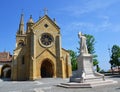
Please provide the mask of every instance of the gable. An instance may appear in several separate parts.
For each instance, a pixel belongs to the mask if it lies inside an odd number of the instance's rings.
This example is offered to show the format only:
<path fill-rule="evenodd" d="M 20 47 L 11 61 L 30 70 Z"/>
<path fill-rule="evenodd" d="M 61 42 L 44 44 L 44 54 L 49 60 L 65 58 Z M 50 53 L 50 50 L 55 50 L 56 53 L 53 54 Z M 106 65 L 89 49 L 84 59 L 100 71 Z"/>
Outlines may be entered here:
<path fill-rule="evenodd" d="M 45 50 L 41 53 L 38 55 L 37 55 L 36 59 L 39 63 L 40 62 L 46 58 L 51 59 L 49 60 L 55 61 L 56 57 L 56 55 L 54 55 L 51 51 L 47 49 L 48 50 Z"/>
<path fill-rule="evenodd" d="M 64 53 L 69 54 L 69 51 L 63 48 L 62 49 L 62 53 L 63 53 L 66 54 Z"/>
<path fill-rule="evenodd" d="M 38 31 L 44 31 L 42 30 L 46 31 L 59 32 L 60 29 L 59 26 L 46 15 L 44 16 L 37 21 L 32 27 L 33 31 L 37 32 Z"/>

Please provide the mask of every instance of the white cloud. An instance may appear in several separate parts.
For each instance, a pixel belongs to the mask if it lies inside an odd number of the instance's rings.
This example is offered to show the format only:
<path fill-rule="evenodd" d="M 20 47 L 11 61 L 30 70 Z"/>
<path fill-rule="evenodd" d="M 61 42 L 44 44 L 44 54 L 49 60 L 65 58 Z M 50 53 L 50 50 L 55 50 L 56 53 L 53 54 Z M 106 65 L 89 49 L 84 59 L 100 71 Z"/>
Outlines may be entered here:
<path fill-rule="evenodd" d="M 70 15 L 76 16 L 80 16 L 79 15 L 91 12 L 101 9 L 105 9 L 111 5 L 119 1 L 120 1 L 120 0 L 87 0 L 89 1 L 81 2 L 80 2 L 76 5 L 73 4 L 73 5 L 63 7 L 61 10 L 60 8 L 61 12 L 65 12 L 70 13 Z"/>
<path fill-rule="evenodd" d="M 114 4 L 120 2 L 120 0 L 86 0 L 83 2 L 79 1 L 79 3 L 75 5 L 74 4 L 69 6 L 63 7 L 63 9 L 61 9 L 62 14 L 63 13 L 67 12 L 67 15 L 72 15 L 72 19 L 72 20 L 68 21 L 70 22 L 66 24 L 68 25 L 63 25 L 63 29 L 67 31 L 66 32 L 70 31 L 72 32 L 76 31 L 76 32 L 80 31 L 84 31 L 99 32 L 109 31 L 116 32 L 120 32 L 120 23 L 115 23 L 114 19 L 115 19 L 112 15 L 111 9 L 110 11 L 109 8 Z M 100 10 L 105 10 L 104 12 L 100 13 L 98 13 L 98 15 L 96 12 Z M 91 15 L 92 14 L 88 14 L 86 13 L 90 13 L 92 12 L 96 13 L 96 14 Z M 74 16 L 75 17 L 77 17 L 75 20 L 73 20 Z M 84 15 L 81 17 L 80 17 L 83 13 Z M 90 19 L 91 17 L 93 19 Z M 78 19 L 78 15 L 79 17 Z M 88 17 L 90 16 L 90 18 Z M 108 11 L 110 12 L 107 12 Z"/>
<path fill-rule="evenodd" d="M 75 32 L 84 31 L 99 32 L 109 31 L 108 32 L 110 31 L 113 32 L 120 32 L 120 24 L 116 24 L 111 22 L 110 21 L 108 16 L 102 16 L 101 20 L 103 21 L 97 23 L 95 22 L 96 23 L 92 22 L 73 22 L 64 27 L 63 29 L 67 31 L 65 32 L 72 31 L 74 32 L 77 31 Z"/>

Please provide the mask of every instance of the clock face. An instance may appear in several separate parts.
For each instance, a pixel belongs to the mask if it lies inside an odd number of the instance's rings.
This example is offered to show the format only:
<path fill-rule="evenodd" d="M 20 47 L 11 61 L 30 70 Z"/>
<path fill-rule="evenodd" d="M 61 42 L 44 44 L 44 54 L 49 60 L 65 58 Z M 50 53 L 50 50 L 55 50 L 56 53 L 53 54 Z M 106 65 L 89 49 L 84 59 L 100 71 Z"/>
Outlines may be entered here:
<path fill-rule="evenodd" d="M 53 37 L 48 33 L 43 33 L 40 38 L 40 42 L 44 47 L 48 47 L 52 45 L 53 39 Z"/>

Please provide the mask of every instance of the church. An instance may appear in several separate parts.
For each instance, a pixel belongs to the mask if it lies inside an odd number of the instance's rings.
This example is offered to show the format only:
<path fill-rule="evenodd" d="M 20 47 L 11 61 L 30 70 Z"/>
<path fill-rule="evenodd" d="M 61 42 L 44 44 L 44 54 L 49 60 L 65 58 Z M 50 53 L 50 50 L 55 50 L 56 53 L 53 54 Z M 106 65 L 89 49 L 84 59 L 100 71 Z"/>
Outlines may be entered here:
<path fill-rule="evenodd" d="M 26 32 L 24 29 L 24 16 L 22 13 L 21 15 L 19 27 L 19 28 L 16 34 L 16 47 L 14 50 L 12 62 L 11 67 L 11 80 L 32 80 L 44 78 L 67 78 L 71 76 L 72 75 L 71 62 L 69 52 L 61 47 L 61 37 L 60 28 L 56 23 L 55 19 L 52 20 L 47 14 L 44 14 L 44 16 L 40 18 L 39 19 L 37 22 L 34 22 L 32 16 L 30 16 L 30 18 L 26 24 Z"/>

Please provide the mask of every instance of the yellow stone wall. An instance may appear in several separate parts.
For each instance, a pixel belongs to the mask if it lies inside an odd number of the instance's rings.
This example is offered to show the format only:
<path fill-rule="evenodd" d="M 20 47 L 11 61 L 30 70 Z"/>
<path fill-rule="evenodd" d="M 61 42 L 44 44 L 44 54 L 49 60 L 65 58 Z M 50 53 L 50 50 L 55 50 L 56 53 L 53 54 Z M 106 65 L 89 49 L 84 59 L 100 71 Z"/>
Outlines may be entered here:
<path fill-rule="evenodd" d="M 12 77 L 11 75 L 12 80 L 29 80 L 40 79 L 41 77 L 41 66 L 44 61 L 44 60 L 48 59 L 52 65 L 53 71 L 53 76 L 54 78 L 58 77 L 65 78 L 70 77 L 72 73 L 71 68 L 71 66 L 69 58 L 69 53 L 65 50 L 61 48 L 61 39 L 60 30 L 58 26 L 46 15 L 43 17 L 34 24 L 31 24 L 33 25 L 29 27 L 30 29 L 31 30 L 27 30 L 26 36 L 17 36 L 16 39 L 16 43 L 18 43 L 21 38 L 24 42 L 25 40 L 25 46 L 21 48 L 16 48 L 14 52 L 13 60 L 12 65 Z M 49 47 L 44 47 L 40 42 L 40 38 L 43 33 L 48 33 L 53 36 L 53 44 Z M 21 63 L 21 56 L 25 56 L 24 57 L 25 64 L 23 66 Z M 47 24 L 48 26 L 47 28 L 43 25 Z"/>

